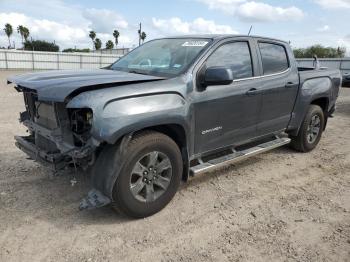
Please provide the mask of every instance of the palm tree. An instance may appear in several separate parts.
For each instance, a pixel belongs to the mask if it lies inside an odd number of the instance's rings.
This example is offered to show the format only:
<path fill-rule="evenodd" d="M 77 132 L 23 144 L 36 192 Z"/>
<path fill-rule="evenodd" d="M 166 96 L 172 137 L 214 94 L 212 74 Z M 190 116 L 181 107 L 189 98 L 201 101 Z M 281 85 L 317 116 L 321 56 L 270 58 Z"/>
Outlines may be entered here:
<path fill-rule="evenodd" d="M 147 36 L 145 32 L 142 32 L 140 37 L 142 41 L 143 44 Z"/>
<path fill-rule="evenodd" d="M 5 23 L 5 27 L 4 30 L 6 35 L 7 35 L 9 43 L 9 48 L 11 47 L 11 43 L 10 38 L 13 32 L 13 28 L 12 28 L 11 24 L 7 23 L 6 25 Z"/>
<path fill-rule="evenodd" d="M 99 50 L 101 48 L 102 44 L 101 40 L 98 38 L 96 38 L 94 42 L 94 46 L 96 50 Z"/>
<path fill-rule="evenodd" d="M 28 36 L 29 38 L 30 33 L 29 29 L 26 27 L 24 27 L 23 36 L 26 43 L 28 40 Z"/>
<path fill-rule="evenodd" d="M 24 35 L 25 27 L 22 25 L 20 25 L 17 27 L 17 31 L 21 36 L 23 48 L 24 48 Z"/>
<path fill-rule="evenodd" d="M 120 35 L 120 34 L 118 30 L 114 30 L 113 35 L 115 39 L 115 44 L 117 48 L 118 43 L 118 39 Z"/>
<path fill-rule="evenodd" d="M 96 37 L 96 32 L 92 31 L 89 32 L 89 36 L 92 40 L 93 44 L 93 48 L 94 50 L 95 42 L 94 41 Z"/>
<path fill-rule="evenodd" d="M 113 41 L 109 40 L 106 42 L 106 49 L 113 49 L 114 45 Z"/>

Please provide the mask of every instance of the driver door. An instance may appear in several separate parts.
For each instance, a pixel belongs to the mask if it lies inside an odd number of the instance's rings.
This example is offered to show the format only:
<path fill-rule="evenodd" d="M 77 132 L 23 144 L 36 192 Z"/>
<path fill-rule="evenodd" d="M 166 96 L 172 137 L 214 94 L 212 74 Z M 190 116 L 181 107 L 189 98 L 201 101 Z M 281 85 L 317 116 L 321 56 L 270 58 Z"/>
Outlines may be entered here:
<path fill-rule="evenodd" d="M 218 47 L 208 58 L 205 63 L 206 68 L 218 66 L 222 66 L 231 68 L 235 80 L 230 85 L 212 85 L 207 87 L 203 90 L 199 90 L 195 95 L 194 102 L 195 126 L 195 140 L 194 148 L 195 154 L 203 153 L 209 151 L 225 147 L 251 139 L 257 136 L 257 127 L 258 115 L 261 105 L 261 95 L 259 92 L 258 80 L 253 78 L 255 65 L 253 65 L 252 54 L 249 41 L 243 41 L 227 42 Z"/>

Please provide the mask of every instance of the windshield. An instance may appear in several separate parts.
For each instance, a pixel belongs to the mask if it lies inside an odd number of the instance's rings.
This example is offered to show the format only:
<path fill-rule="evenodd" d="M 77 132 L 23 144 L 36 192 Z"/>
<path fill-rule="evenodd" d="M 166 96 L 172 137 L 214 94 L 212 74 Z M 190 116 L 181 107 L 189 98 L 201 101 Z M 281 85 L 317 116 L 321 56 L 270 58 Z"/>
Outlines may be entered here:
<path fill-rule="evenodd" d="M 210 41 L 210 39 L 180 38 L 175 39 L 161 39 L 148 42 L 144 44 L 118 60 L 109 67 L 113 70 L 152 75 L 172 77 L 178 75 L 186 70 L 194 61 L 197 56 L 203 51 Z"/>

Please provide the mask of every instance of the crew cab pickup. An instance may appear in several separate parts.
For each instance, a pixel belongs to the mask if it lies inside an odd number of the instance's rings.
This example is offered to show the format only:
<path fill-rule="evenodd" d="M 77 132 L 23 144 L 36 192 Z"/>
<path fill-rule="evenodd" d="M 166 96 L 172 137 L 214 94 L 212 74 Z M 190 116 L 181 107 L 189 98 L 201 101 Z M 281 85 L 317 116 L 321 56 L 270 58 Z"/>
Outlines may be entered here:
<path fill-rule="evenodd" d="M 289 144 L 298 151 L 305 152 L 314 149 L 319 142 L 328 120 L 333 115 L 341 81 L 340 70 L 312 68 L 299 68 L 289 45 L 283 41 L 256 36 L 210 35 L 193 35 L 152 40 L 135 49 L 106 68 L 93 70 L 54 71 L 21 75 L 8 78 L 8 83 L 14 83 L 17 91 L 23 92 L 26 111 L 20 113 L 20 120 L 29 130 L 29 136 L 15 136 L 16 145 L 33 159 L 57 170 L 68 167 L 83 168 L 91 173 L 91 190 L 80 205 L 81 209 L 98 207 L 109 204 L 128 215 L 136 218 L 149 216 L 159 211 L 168 204 L 175 194 L 181 181 L 185 181 L 192 175 L 211 170 L 277 147 Z"/>

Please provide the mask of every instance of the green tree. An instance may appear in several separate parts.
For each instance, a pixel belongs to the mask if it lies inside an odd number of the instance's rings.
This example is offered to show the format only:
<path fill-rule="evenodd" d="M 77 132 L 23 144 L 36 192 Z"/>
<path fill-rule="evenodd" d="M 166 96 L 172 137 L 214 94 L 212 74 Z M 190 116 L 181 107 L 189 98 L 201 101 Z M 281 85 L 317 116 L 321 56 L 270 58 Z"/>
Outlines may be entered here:
<path fill-rule="evenodd" d="M 25 27 L 23 25 L 19 25 L 17 28 L 17 33 L 21 35 L 22 43 L 24 49 L 24 35 Z"/>
<path fill-rule="evenodd" d="M 145 32 L 142 32 L 140 36 L 140 37 L 142 41 L 143 44 L 147 36 Z"/>
<path fill-rule="evenodd" d="M 32 41 L 28 41 L 24 42 L 24 49 L 26 50 L 43 51 L 54 52 L 58 52 L 59 50 L 59 46 L 54 43 L 49 42 L 42 40 L 34 40 Z"/>
<path fill-rule="evenodd" d="M 28 40 L 28 36 L 29 38 L 30 33 L 29 29 L 26 27 L 24 27 L 23 30 L 23 36 L 26 43 Z"/>
<path fill-rule="evenodd" d="M 4 30 L 6 35 L 7 35 L 9 43 L 9 48 L 11 47 L 11 43 L 10 38 L 13 33 L 13 29 L 11 24 L 7 23 L 6 25 L 5 23 L 5 27 Z"/>
<path fill-rule="evenodd" d="M 81 49 L 72 48 L 68 48 L 61 51 L 66 53 L 81 52 L 86 53 L 90 52 L 90 49 L 89 48 Z"/>
<path fill-rule="evenodd" d="M 120 34 L 118 30 L 114 30 L 113 35 L 114 39 L 115 37 L 115 43 L 117 49 L 117 47 L 119 42 L 118 39 L 120 35 Z"/>
<path fill-rule="evenodd" d="M 94 31 L 90 31 L 89 33 L 89 37 L 90 37 L 93 43 L 93 50 L 95 45 L 96 32 Z"/>
<path fill-rule="evenodd" d="M 293 51 L 296 58 L 312 58 L 316 55 L 319 58 L 341 58 L 345 57 L 346 52 L 346 48 L 342 47 L 335 48 L 331 47 L 325 47 L 321 45 L 317 44 L 306 48 L 302 48 L 294 49 Z"/>
<path fill-rule="evenodd" d="M 301 48 L 296 48 L 298 49 L 293 49 L 294 54 L 295 58 L 304 58 L 304 50 Z"/>
<path fill-rule="evenodd" d="M 106 49 L 113 49 L 114 45 L 113 41 L 109 40 L 106 42 Z"/>
<path fill-rule="evenodd" d="M 347 51 L 345 47 L 338 47 L 337 49 L 337 53 L 338 57 L 343 58 L 344 58 L 346 54 L 346 50 Z"/>
<path fill-rule="evenodd" d="M 102 43 L 100 39 L 98 38 L 96 38 L 94 42 L 94 46 L 96 50 L 98 50 L 102 47 Z"/>

